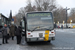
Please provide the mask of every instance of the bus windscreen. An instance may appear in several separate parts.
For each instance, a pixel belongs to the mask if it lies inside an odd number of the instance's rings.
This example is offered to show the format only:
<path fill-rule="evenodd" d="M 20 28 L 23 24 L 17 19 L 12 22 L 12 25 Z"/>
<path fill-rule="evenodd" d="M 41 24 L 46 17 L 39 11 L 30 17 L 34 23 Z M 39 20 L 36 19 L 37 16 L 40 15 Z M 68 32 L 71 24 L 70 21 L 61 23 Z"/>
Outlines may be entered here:
<path fill-rule="evenodd" d="M 51 30 L 52 28 L 53 30 L 53 18 L 52 13 L 48 12 L 43 12 L 45 13 L 28 13 L 27 16 L 27 29 L 29 30 L 33 30 L 35 27 L 42 26 L 46 28 Z M 42 28 L 41 30 L 43 30 Z M 36 28 L 36 30 L 37 30 L 37 29 Z M 45 29 L 44 28 L 44 30 L 45 30 Z"/>

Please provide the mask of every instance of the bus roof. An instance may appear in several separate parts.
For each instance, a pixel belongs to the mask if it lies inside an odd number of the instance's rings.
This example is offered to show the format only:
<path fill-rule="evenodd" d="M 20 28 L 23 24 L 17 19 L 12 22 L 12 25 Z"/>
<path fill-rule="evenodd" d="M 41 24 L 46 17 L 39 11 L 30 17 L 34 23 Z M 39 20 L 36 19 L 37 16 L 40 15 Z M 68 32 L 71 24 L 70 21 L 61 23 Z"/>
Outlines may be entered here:
<path fill-rule="evenodd" d="M 45 12 L 43 13 L 47 12 L 51 13 L 53 12 L 45 11 L 34 11 L 32 12 L 28 12 L 25 14 L 30 13 L 42 13 Z"/>

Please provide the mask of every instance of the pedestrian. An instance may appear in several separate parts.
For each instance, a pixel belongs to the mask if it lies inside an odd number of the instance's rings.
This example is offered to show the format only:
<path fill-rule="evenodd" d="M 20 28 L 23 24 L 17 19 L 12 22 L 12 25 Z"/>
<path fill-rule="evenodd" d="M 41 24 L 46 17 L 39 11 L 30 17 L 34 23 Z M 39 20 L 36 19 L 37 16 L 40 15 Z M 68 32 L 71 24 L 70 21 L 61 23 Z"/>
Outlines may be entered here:
<path fill-rule="evenodd" d="M 8 28 L 10 28 L 10 24 L 9 23 Z"/>
<path fill-rule="evenodd" d="M 63 25 L 61 27 L 63 30 Z"/>
<path fill-rule="evenodd" d="M 8 43 L 7 36 L 8 32 L 7 34 L 7 25 L 5 23 L 4 26 L 1 30 L 2 32 L 2 42 L 3 44 Z"/>
<path fill-rule="evenodd" d="M 54 25 L 54 28 L 57 28 L 56 22 Z"/>
<path fill-rule="evenodd" d="M 17 31 L 16 29 L 16 34 L 17 44 L 20 44 L 21 42 L 22 30 L 21 26 L 18 26 Z"/>
<path fill-rule="evenodd" d="M 15 25 L 11 24 L 10 29 L 10 34 L 12 38 L 12 40 L 14 40 L 15 32 Z"/>
<path fill-rule="evenodd" d="M 58 30 L 60 27 L 61 26 L 58 26 Z"/>
<path fill-rule="evenodd" d="M 57 25 L 56 23 L 56 27 L 57 29 Z"/>
<path fill-rule="evenodd" d="M 54 28 L 56 28 L 56 24 L 54 24 Z"/>
<path fill-rule="evenodd" d="M 1 24 L 0 27 L 0 35 L 2 38 L 2 31 L 1 30 L 3 26 Z M 0 43 L 0 45 L 1 45 L 1 44 Z"/>
<path fill-rule="evenodd" d="M 15 24 L 15 33 L 16 35 L 17 26 Z"/>
<path fill-rule="evenodd" d="M 10 25 L 8 25 L 7 30 L 8 36 L 7 34 L 7 39 L 11 38 L 10 37 Z"/>

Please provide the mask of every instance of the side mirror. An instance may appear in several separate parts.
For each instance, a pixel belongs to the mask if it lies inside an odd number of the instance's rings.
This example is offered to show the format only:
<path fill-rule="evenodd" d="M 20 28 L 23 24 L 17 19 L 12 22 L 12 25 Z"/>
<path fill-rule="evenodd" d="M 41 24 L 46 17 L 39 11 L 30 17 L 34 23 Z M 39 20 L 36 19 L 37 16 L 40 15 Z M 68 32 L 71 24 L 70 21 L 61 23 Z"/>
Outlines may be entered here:
<path fill-rule="evenodd" d="M 20 22 L 21 27 L 22 26 L 22 22 Z"/>
<path fill-rule="evenodd" d="M 26 19 L 24 16 L 23 19 L 25 23 L 26 24 L 27 24 Z"/>
<path fill-rule="evenodd" d="M 25 17 L 23 17 L 24 22 L 25 21 Z"/>

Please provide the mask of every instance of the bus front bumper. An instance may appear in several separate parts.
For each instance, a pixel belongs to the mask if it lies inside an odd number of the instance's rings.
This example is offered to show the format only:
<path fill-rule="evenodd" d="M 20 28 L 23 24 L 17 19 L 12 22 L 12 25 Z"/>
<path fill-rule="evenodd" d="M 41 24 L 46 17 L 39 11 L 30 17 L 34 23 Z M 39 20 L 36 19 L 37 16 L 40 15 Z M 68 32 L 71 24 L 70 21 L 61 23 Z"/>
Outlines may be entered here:
<path fill-rule="evenodd" d="M 38 41 L 44 41 L 45 38 L 27 38 L 27 42 L 31 42 Z M 47 41 L 54 40 L 55 40 L 55 37 L 49 37 L 49 40 Z"/>

